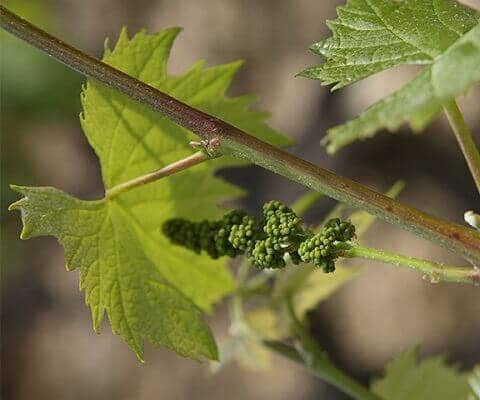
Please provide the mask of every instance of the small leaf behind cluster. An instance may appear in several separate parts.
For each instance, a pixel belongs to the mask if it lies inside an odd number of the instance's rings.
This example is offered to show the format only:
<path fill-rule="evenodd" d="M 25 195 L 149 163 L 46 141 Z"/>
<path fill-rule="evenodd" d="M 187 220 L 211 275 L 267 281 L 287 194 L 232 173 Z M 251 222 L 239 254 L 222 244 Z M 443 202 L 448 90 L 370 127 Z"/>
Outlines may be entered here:
<path fill-rule="evenodd" d="M 443 356 L 435 357 L 418 362 L 416 351 L 411 351 L 403 352 L 387 365 L 384 377 L 372 383 L 372 391 L 382 398 L 390 400 L 451 400 L 455 399 L 462 400 L 469 400 L 470 389 L 468 381 L 468 374 L 459 372 L 457 368 L 447 365 Z"/>

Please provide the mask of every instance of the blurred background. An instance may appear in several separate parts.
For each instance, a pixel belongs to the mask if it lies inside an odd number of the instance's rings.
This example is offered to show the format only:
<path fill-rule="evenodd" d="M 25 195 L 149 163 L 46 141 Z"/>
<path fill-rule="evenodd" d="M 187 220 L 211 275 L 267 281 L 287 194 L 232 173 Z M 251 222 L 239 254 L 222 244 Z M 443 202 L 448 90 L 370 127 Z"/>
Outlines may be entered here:
<path fill-rule="evenodd" d="M 212 375 L 207 365 L 184 360 L 167 351 L 146 348 L 146 364 L 140 365 L 133 353 L 105 326 L 100 336 L 93 334 L 89 312 L 78 289 L 78 273 L 65 273 L 62 248 L 51 237 L 20 242 L 20 215 L 5 210 L 18 196 L 8 189 L 8 184 L 55 186 L 82 198 L 95 198 L 103 194 L 98 161 L 81 132 L 78 117 L 80 106 L 79 95 L 84 78 L 1 31 L 1 316 L 2 398 L 7 399 L 162 399 L 341 399 L 346 398 L 288 361 L 277 359 L 269 370 L 249 371 L 232 364 Z M 460 223 L 465 209 L 478 209 L 478 197 L 461 154 L 443 116 L 420 135 L 414 135 L 406 128 L 396 134 L 382 133 L 372 140 L 355 143 L 331 158 L 318 143 L 328 127 L 345 121 L 376 100 L 398 88 L 416 73 L 415 68 L 404 67 L 382 73 L 334 94 L 317 82 L 293 77 L 297 72 L 321 60 L 307 52 L 308 46 L 328 34 L 324 21 L 335 17 L 335 7 L 340 1 L 296 0 L 154 0 L 56 0 L 10 0 L 1 3 L 59 37 L 93 55 L 101 58 L 105 36 L 115 40 L 124 24 L 132 34 L 143 27 L 153 32 L 171 26 L 185 27 L 174 47 L 170 64 L 170 73 L 181 71 L 202 57 L 211 65 L 243 58 L 247 62 L 235 81 L 230 94 L 255 94 L 260 97 L 258 108 L 271 112 L 271 125 L 293 137 L 297 144 L 291 150 L 302 157 L 382 191 L 401 178 L 408 184 L 400 199 L 424 210 Z M 366 264 L 363 274 L 330 297 L 311 314 L 314 334 L 336 363 L 364 382 L 381 374 L 383 364 L 398 352 L 418 346 L 422 356 L 446 353 L 449 361 L 467 370 L 480 361 L 480 289 L 460 285 L 428 284 L 419 274 L 379 264 Z M 223 171 L 222 175 L 251 192 L 240 204 L 249 211 L 256 211 L 264 201 L 274 198 L 289 202 L 305 192 L 302 187 L 254 167 Z M 367 237 L 365 244 L 449 263 L 462 262 L 436 246 L 391 226 L 377 222 Z M 475 88 L 459 102 L 474 132 L 480 132 L 480 89 Z M 325 198 L 306 216 L 309 222 L 319 221 L 335 203 Z M 211 323 L 221 331 L 227 314 L 221 305 Z"/>

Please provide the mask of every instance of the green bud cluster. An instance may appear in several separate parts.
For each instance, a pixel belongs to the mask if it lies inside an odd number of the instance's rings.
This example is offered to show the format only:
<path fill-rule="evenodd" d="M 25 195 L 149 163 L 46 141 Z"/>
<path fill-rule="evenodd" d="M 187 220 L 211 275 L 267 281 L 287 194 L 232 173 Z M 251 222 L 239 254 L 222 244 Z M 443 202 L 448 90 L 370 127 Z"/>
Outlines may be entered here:
<path fill-rule="evenodd" d="M 202 248 L 200 244 L 200 229 L 198 229 L 198 223 L 191 222 L 182 218 L 175 218 L 166 221 L 162 227 L 163 233 L 169 238 L 172 243 L 185 247 L 199 254 Z"/>
<path fill-rule="evenodd" d="M 257 267 L 261 269 L 266 269 L 268 268 L 277 269 L 285 267 L 286 264 L 284 258 L 285 251 L 280 244 L 278 244 L 274 238 L 270 237 L 266 239 L 256 241 L 255 245 L 251 253 L 248 258 L 251 263 Z"/>
<path fill-rule="evenodd" d="M 291 248 L 296 246 L 302 236 L 304 236 L 304 232 L 301 226 L 301 220 L 291 209 L 278 201 L 271 201 L 264 204 L 263 209 L 263 227 L 262 227 L 264 238 L 257 240 L 251 253 L 247 254 L 250 262 L 259 268 L 271 268 L 275 269 L 282 268 L 286 265 L 284 258 L 285 254 L 289 252 Z"/>
<path fill-rule="evenodd" d="M 333 218 L 328 221 L 323 228 L 323 232 L 328 235 L 329 234 L 333 234 L 337 241 L 341 241 L 344 242 L 352 240 L 355 236 L 355 226 L 351 223 L 347 221 L 342 221 L 338 218 Z"/>
<path fill-rule="evenodd" d="M 298 250 L 299 254 L 303 262 L 309 262 L 323 269 L 324 272 L 329 273 L 335 271 L 335 261 L 338 257 L 338 243 L 351 240 L 355 234 L 355 228 L 350 222 L 342 222 L 337 218 L 328 221 L 321 232 L 309 238 L 301 243 Z"/>
<path fill-rule="evenodd" d="M 229 239 L 233 227 L 242 224 L 243 218 L 247 216 L 245 212 L 241 210 L 232 210 L 227 212 L 219 222 L 219 226 L 216 234 L 213 239 L 218 252 L 220 256 L 226 255 L 232 258 L 238 255 L 244 253 L 239 249 L 233 246 Z"/>
<path fill-rule="evenodd" d="M 255 217 L 244 215 L 240 223 L 232 225 L 228 239 L 232 246 L 236 249 L 243 253 L 247 254 L 251 253 L 255 245 L 256 238 L 258 238 L 260 233 L 257 224 Z"/>
<path fill-rule="evenodd" d="M 163 224 L 163 233 L 174 243 L 187 248 L 197 253 L 204 251 L 212 258 L 215 259 L 224 256 L 234 257 L 242 253 L 230 243 L 229 238 L 232 227 L 241 223 L 243 218 L 247 214 L 240 210 L 232 210 L 224 215 L 220 221 L 209 221 L 193 222 L 179 218 L 168 220 Z"/>
<path fill-rule="evenodd" d="M 274 239 L 275 243 L 282 245 L 290 245 L 299 236 L 303 236 L 303 231 L 300 218 L 289 208 L 278 201 L 269 201 L 263 206 L 264 222 L 263 230 L 268 237 Z"/>
<path fill-rule="evenodd" d="M 163 232 L 174 243 L 185 247 L 197 253 L 204 251 L 211 257 L 216 259 L 222 256 L 234 257 L 244 253 L 251 263 L 261 269 L 271 268 L 276 269 L 285 267 L 286 263 L 285 258 L 287 254 L 294 265 L 304 262 L 310 262 L 323 269 L 324 272 L 333 272 L 335 268 L 335 261 L 338 256 L 338 243 L 351 241 L 355 234 L 355 228 L 350 222 L 343 222 L 338 219 L 329 220 L 320 233 L 315 235 L 302 227 L 301 219 L 288 207 L 277 201 L 270 201 L 263 206 L 263 219 L 260 224 L 251 216 L 240 210 L 233 210 L 226 213 L 219 221 L 210 221 L 192 222 L 179 218 L 166 221 L 163 226 Z"/>

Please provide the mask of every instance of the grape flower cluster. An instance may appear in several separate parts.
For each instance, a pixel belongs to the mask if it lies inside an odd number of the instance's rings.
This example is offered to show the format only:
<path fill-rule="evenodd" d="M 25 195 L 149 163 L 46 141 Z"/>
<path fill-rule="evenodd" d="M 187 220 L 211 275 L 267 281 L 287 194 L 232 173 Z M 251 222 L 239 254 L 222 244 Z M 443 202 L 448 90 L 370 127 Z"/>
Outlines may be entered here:
<path fill-rule="evenodd" d="M 189 249 L 197 253 L 204 251 L 212 258 L 216 259 L 223 256 L 234 257 L 243 253 L 251 263 L 257 267 L 263 269 L 269 268 L 276 269 L 285 267 L 287 256 L 295 265 L 302 262 L 313 263 L 327 273 L 335 271 L 335 261 L 338 257 L 340 244 L 347 243 L 355 237 L 355 227 L 349 222 L 335 218 L 328 221 L 320 232 L 316 234 L 304 227 L 301 220 L 292 209 L 277 201 L 271 201 L 264 204 L 263 209 L 263 218 L 259 223 L 255 217 L 248 215 L 243 210 L 233 210 L 228 212 L 219 220 L 194 222 L 184 219 L 178 218 L 167 220 L 163 225 L 163 233 L 169 238 L 171 242 Z"/>
<path fill-rule="evenodd" d="M 337 217 L 328 221 L 325 225 L 322 231 L 307 239 L 301 243 L 298 249 L 298 253 L 302 261 L 311 263 L 323 269 L 327 273 L 335 271 L 335 261 L 338 257 L 338 242 L 348 242 L 355 236 L 355 226 L 346 221 L 342 222 Z"/>
<path fill-rule="evenodd" d="M 285 253 L 295 252 L 295 248 L 305 236 L 305 234 L 301 226 L 301 220 L 292 210 L 278 201 L 271 201 L 264 204 L 263 209 L 263 237 L 259 237 L 250 253 L 246 253 L 250 262 L 260 268 L 283 268 L 286 264 L 284 258 Z"/>
<path fill-rule="evenodd" d="M 228 212 L 218 221 L 212 221 L 204 220 L 200 222 L 192 222 L 188 220 L 180 218 L 176 218 L 168 220 L 163 224 L 163 233 L 169 238 L 171 242 L 189 249 L 197 253 L 204 251 L 212 258 L 216 259 L 223 256 L 235 257 L 243 252 L 232 244 L 229 239 L 233 227 L 242 225 L 243 219 L 247 217 L 245 212 L 241 210 L 233 210 Z"/>

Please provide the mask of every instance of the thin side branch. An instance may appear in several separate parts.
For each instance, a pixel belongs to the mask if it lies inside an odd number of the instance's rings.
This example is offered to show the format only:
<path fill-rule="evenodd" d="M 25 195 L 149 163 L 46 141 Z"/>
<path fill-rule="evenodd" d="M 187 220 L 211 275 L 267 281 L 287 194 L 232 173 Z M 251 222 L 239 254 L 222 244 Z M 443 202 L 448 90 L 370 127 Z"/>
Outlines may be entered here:
<path fill-rule="evenodd" d="M 288 349 L 285 353 L 282 347 L 271 346 L 267 341 L 266 346 L 289 358 L 296 361 L 302 362 L 308 370 L 321 379 L 331 384 L 354 399 L 361 400 L 379 400 L 381 399 L 350 376 L 335 366 L 329 359 L 296 315 L 291 297 L 288 297 L 286 301 L 293 329 L 300 342 L 300 346 L 296 349 Z"/>
<path fill-rule="evenodd" d="M 335 381 L 327 379 L 326 374 L 330 376 L 334 373 L 339 372 L 342 380 L 342 384 L 348 380 L 352 380 L 351 384 L 339 388 L 343 392 L 350 395 L 352 399 L 361 400 L 381 400 L 379 397 L 370 392 L 340 370 L 338 370 L 329 362 L 324 360 L 316 359 L 315 362 L 305 365 L 305 361 L 303 355 L 298 350 L 291 346 L 278 341 L 264 341 L 263 344 L 268 348 L 278 354 L 290 360 L 306 366 L 307 370 L 320 379 L 330 383 L 336 387 L 338 387 L 337 377 Z M 333 368 L 333 370 L 328 369 Z"/>
<path fill-rule="evenodd" d="M 111 199 L 134 188 L 139 187 L 184 170 L 199 164 L 211 158 L 205 152 L 199 151 L 185 158 L 168 165 L 158 170 L 138 177 L 126 182 L 117 185 L 111 188 L 106 191 L 106 198 Z"/>
<path fill-rule="evenodd" d="M 0 6 L 0 22 L 2 28 L 45 52 L 78 72 L 95 79 L 113 88 L 147 106 L 162 113 L 180 125 L 192 131 L 209 143 L 209 153 L 214 155 L 227 154 L 249 161 L 299 183 L 309 188 L 323 193 L 350 206 L 362 209 L 390 223 L 398 225 L 420 236 L 435 242 L 454 252 L 462 255 L 476 265 L 480 265 L 480 234 L 471 229 L 443 220 L 401 203 L 358 183 L 333 173 L 259 140 L 225 122 L 191 107 L 144 83 L 80 51 L 45 32 Z"/>
<path fill-rule="evenodd" d="M 455 100 L 452 100 L 444 105 L 444 111 L 450 124 L 462 151 L 478 191 L 480 194 L 480 153 L 473 139 L 473 135 L 465 121 L 461 112 Z"/>
<path fill-rule="evenodd" d="M 322 193 L 311 191 L 302 196 L 294 202 L 291 206 L 292 210 L 298 215 L 301 216 L 307 212 L 311 208 L 323 197 Z"/>
<path fill-rule="evenodd" d="M 353 258 L 356 257 L 382 262 L 399 267 L 404 267 L 412 269 L 422 273 L 431 283 L 446 282 L 465 283 L 467 284 L 480 285 L 480 270 L 474 267 L 461 267 L 449 266 L 429 261 L 401 255 L 373 248 L 358 245 L 354 245 L 350 249 L 341 251 L 341 256 Z"/>

